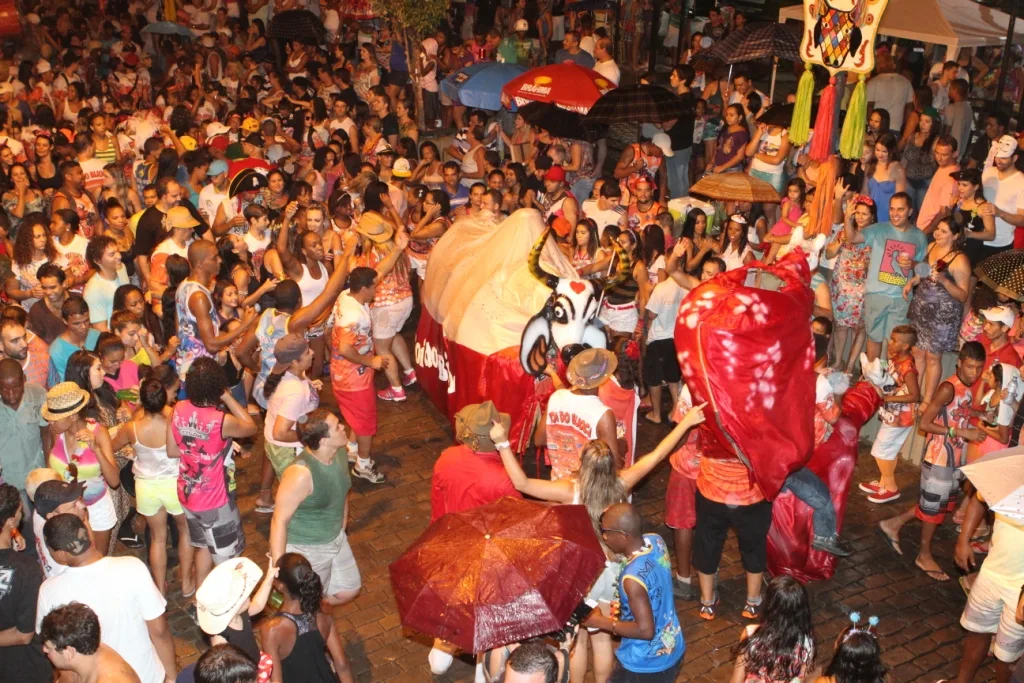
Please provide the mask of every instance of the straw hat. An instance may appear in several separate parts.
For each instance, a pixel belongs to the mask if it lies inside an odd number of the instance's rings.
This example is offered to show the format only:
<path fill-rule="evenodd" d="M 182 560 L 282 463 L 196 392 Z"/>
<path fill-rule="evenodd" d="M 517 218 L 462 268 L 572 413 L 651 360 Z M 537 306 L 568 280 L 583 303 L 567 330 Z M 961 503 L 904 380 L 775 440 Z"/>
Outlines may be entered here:
<path fill-rule="evenodd" d="M 86 406 L 91 395 L 73 382 L 63 382 L 56 385 L 47 392 L 46 403 L 41 409 L 42 416 L 51 423 L 76 414 Z"/>
<path fill-rule="evenodd" d="M 224 632 L 230 622 L 239 612 L 242 606 L 262 577 L 264 572 L 253 562 L 247 558 L 241 557 L 221 564 L 213 568 L 196 592 L 197 616 L 200 628 L 209 635 L 218 635 Z"/>
<path fill-rule="evenodd" d="M 567 378 L 572 388 L 581 389 L 591 389 L 597 387 L 611 377 L 617 367 L 617 356 L 607 349 L 589 348 L 577 354 L 569 364 L 567 371 Z"/>
<path fill-rule="evenodd" d="M 478 404 L 471 404 L 464 407 L 455 414 L 455 433 L 457 440 L 470 447 L 473 451 L 481 453 L 490 453 L 498 450 L 489 435 L 493 422 L 500 421 L 507 435 L 509 430 L 511 421 L 509 414 L 499 412 L 492 401 L 488 401 Z"/>
<path fill-rule="evenodd" d="M 392 238 L 394 231 L 390 223 L 383 218 L 380 214 L 373 211 L 367 211 L 363 213 L 355 227 L 356 231 L 367 238 L 376 243 L 382 243 L 386 242 Z"/>

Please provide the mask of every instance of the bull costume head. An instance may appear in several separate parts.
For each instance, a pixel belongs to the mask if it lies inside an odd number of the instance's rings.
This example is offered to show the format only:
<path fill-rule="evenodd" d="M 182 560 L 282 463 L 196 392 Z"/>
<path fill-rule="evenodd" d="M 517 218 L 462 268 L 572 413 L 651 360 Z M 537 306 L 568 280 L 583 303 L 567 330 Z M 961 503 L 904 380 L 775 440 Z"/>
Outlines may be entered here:
<path fill-rule="evenodd" d="M 606 348 L 607 336 L 597 317 L 602 292 L 618 286 L 629 277 L 632 269 L 632 262 L 622 248 L 612 241 L 617 257 L 616 273 L 607 280 L 589 280 L 560 277 L 544 270 L 540 263 L 540 255 L 552 229 L 547 228 L 531 249 L 528 262 L 531 275 L 553 290 L 542 310 L 530 319 L 523 331 L 520 348 L 520 361 L 526 371 L 535 376 L 541 375 L 548 365 L 548 353 L 550 349 L 560 350 L 577 343 L 585 348 Z"/>

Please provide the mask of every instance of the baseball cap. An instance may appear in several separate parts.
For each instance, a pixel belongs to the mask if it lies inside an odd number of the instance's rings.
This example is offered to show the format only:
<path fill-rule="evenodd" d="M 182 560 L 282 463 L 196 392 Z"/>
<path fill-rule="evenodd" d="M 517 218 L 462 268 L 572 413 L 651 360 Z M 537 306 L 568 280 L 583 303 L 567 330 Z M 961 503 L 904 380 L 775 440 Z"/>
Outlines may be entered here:
<path fill-rule="evenodd" d="M 222 160 L 214 160 L 210 165 L 208 169 L 207 176 L 211 177 L 219 175 L 228 171 L 228 164 Z"/>
<path fill-rule="evenodd" d="M 182 135 L 179 139 L 183 147 L 188 151 L 192 151 L 197 149 L 198 145 L 197 141 L 193 137 L 186 135 Z"/>
<path fill-rule="evenodd" d="M 241 129 L 249 133 L 258 132 L 259 130 L 259 123 L 255 118 L 251 117 L 246 117 L 243 121 L 241 125 Z"/>
<path fill-rule="evenodd" d="M 1008 328 L 1012 327 L 1016 320 L 1016 315 L 1010 307 L 1004 306 L 996 306 L 980 311 L 987 321 L 1004 323 Z"/>
<path fill-rule="evenodd" d="M 309 344 L 302 334 L 291 333 L 293 334 L 287 334 L 276 342 L 274 349 L 274 356 L 276 363 L 271 370 L 271 374 L 283 374 L 293 362 L 299 359 L 309 348 Z"/>
<path fill-rule="evenodd" d="M 377 152 L 377 156 L 386 155 L 392 155 L 397 156 L 397 152 L 390 146 L 384 146 Z"/>
<path fill-rule="evenodd" d="M 572 229 L 571 223 L 563 217 L 559 216 L 554 219 L 551 226 L 555 233 L 560 237 L 564 237 L 568 236 Z"/>
<path fill-rule="evenodd" d="M 1017 153 L 1018 145 L 1016 138 L 1010 135 L 1002 135 L 996 142 L 996 149 L 995 158 L 1008 158 Z"/>
<path fill-rule="evenodd" d="M 259 147 L 263 147 L 264 141 L 262 134 L 257 132 L 255 132 L 248 135 L 243 141 L 247 143 Z"/>
<path fill-rule="evenodd" d="M 566 174 L 562 166 L 558 165 L 554 165 L 545 173 L 544 178 L 545 181 L 549 180 L 553 181 L 564 182 L 566 179 Z"/>
<path fill-rule="evenodd" d="M 194 218 L 187 207 L 183 206 L 174 206 L 164 216 L 161 226 L 168 230 L 176 228 L 185 229 L 193 229 L 199 226 L 199 221 Z"/>
<path fill-rule="evenodd" d="M 515 22 L 514 27 L 515 31 L 529 31 L 529 26 L 527 19 L 520 19 Z"/>
<path fill-rule="evenodd" d="M 405 178 L 410 177 L 412 173 L 408 159 L 404 158 L 398 158 L 395 162 L 392 168 L 392 175 L 399 178 Z"/>
<path fill-rule="evenodd" d="M 229 127 L 222 123 L 214 121 L 207 125 L 206 132 L 207 137 L 213 137 L 227 133 L 230 131 Z"/>
<path fill-rule="evenodd" d="M 43 74 L 51 71 L 52 67 L 48 61 L 42 59 L 37 62 L 36 66 L 36 70 L 39 74 Z"/>
<path fill-rule="evenodd" d="M 44 519 L 62 505 L 79 500 L 82 496 L 86 485 L 81 482 L 72 483 L 59 480 L 44 481 L 36 490 L 34 504 L 37 511 Z"/>
<path fill-rule="evenodd" d="M 658 133 L 652 137 L 651 142 L 661 150 L 665 157 L 673 157 L 674 153 L 672 149 L 672 145 L 671 140 L 667 133 Z"/>

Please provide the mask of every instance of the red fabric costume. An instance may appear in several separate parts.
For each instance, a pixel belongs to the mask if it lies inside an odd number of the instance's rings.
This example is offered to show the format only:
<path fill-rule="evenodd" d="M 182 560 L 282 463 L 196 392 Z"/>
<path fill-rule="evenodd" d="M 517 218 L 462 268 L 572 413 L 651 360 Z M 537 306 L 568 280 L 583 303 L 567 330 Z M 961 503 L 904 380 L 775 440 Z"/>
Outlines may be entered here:
<path fill-rule="evenodd" d="M 745 282 L 757 269 L 748 267 L 726 272 L 692 290 L 683 301 L 676 323 L 675 342 L 682 372 L 695 404 L 708 401 L 708 420 L 700 426 L 705 458 L 739 459 L 749 467 L 767 500 L 774 499 L 788 475 L 808 462 L 813 446 L 813 418 L 815 398 L 812 339 L 809 322 L 813 305 L 809 269 L 802 252 L 796 250 L 771 267 L 757 263 L 765 282 L 775 276 L 782 282 L 776 291 L 746 286 Z"/>
<path fill-rule="evenodd" d="M 773 523 L 768 540 L 768 570 L 773 574 L 787 573 L 802 581 L 827 579 L 835 572 L 836 557 L 810 549 L 813 511 L 788 492 L 779 495 L 782 484 L 791 472 L 807 465 L 830 488 L 840 531 L 857 454 L 858 431 L 881 403 L 875 390 L 863 382 L 844 395 L 842 415 L 830 438 L 814 451 L 813 417 L 815 398 L 815 379 L 810 324 L 813 296 L 809 287 L 810 271 L 802 251 L 787 254 L 775 266 L 752 266 L 728 272 L 694 289 L 684 300 L 676 323 L 675 342 L 682 371 L 695 403 L 708 401 L 707 420 L 700 426 L 704 457 L 741 460 L 748 466 L 766 498 L 773 501 Z M 775 291 L 748 286 L 747 279 L 760 269 L 764 287 L 775 275 L 782 283 Z"/>

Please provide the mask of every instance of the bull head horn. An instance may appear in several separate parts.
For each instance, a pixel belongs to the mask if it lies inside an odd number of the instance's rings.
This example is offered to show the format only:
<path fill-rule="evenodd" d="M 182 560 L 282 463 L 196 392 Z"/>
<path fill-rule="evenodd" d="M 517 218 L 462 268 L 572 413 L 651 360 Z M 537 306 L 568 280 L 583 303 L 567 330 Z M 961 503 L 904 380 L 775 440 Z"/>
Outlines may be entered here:
<path fill-rule="evenodd" d="M 624 249 L 614 240 L 612 240 L 612 246 L 617 257 L 617 263 L 616 272 L 609 278 L 605 282 L 603 288 L 605 292 L 623 283 L 631 276 L 633 263 L 631 258 L 627 255 Z"/>
<path fill-rule="evenodd" d="M 529 271 L 536 279 L 545 284 L 551 289 L 555 289 L 559 280 L 557 276 L 550 273 L 544 270 L 540 263 L 541 252 L 551 231 L 548 227 L 533 246 L 529 254 L 528 261 Z"/>

